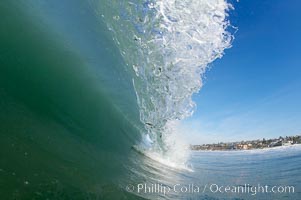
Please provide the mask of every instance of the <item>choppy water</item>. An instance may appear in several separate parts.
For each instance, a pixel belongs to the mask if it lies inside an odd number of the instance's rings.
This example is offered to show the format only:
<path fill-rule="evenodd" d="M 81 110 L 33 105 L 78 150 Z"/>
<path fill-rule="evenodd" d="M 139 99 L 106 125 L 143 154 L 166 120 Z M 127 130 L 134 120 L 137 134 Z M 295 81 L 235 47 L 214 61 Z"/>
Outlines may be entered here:
<path fill-rule="evenodd" d="M 175 129 L 177 121 L 191 115 L 195 105 L 191 98 L 192 94 L 200 89 L 202 85 L 201 77 L 206 70 L 207 65 L 217 58 L 221 58 L 225 49 L 230 47 L 232 38 L 228 30 L 227 11 L 232 7 L 223 0 L 207 1 L 190 0 L 184 1 L 129 1 L 39 0 L 15 1 L 5 0 L 0 3 L 0 199 L 137 199 L 142 198 L 159 199 L 208 199 L 237 198 L 248 199 L 248 196 L 241 196 L 206 193 L 185 195 L 177 193 L 161 194 L 137 193 L 135 190 L 138 183 L 159 183 L 170 187 L 175 184 L 196 184 L 201 187 L 209 183 L 224 184 L 277 184 L 297 185 L 295 194 L 268 197 L 260 196 L 269 199 L 285 198 L 298 200 L 298 188 L 300 184 L 300 154 L 298 148 L 292 148 L 288 151 L 246 152 L 189 152 Z"/>

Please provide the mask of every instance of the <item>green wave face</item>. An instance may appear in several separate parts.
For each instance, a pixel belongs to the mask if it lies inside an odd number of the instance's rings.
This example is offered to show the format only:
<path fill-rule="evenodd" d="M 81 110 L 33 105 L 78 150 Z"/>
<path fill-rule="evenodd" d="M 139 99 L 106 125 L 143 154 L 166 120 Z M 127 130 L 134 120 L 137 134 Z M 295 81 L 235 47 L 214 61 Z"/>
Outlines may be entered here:
<path fill-rule="evenodd" d="M 140 139 L 139 129 L 141 128 L 135 94 L 129 74 L 124 67 L 124 63 L 116 47 L 102 22 L 95 18 L 90 6 L 82 1 L 11 1 L 0 1 L 0 8 L 0 110 L 0 193 L 1 199 L 65 199 L 83 199 L 89 197 L 100 197 L 124 194 L 115 185 L 125 172 L 123 166 L 127 164 L 131 146 Z"/>

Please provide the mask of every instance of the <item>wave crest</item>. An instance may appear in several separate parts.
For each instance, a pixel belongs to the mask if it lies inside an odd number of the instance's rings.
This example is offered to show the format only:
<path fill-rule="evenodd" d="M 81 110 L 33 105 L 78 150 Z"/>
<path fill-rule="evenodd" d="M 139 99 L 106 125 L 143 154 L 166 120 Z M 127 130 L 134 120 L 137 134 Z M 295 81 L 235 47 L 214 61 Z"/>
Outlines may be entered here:
<path fill-rule="evenodd" d="M 233 7 L 224 0 L 156 0 L 149 1 L 145 0 L 119 1 L 114 0 L 100 6 L 104 14 L 102 15 L 110 30 L 114 32 L 114 39 L 119 47 L 124 58 L 128 65 L 132 67 L 135 73 L 133 80 L 134 85 L 137 95 L 137 99 L 140 109 L 140 118 L 152 140 L 155 141 L 156 147 L 164 150 L 164 141 L 161 140 L 162 134 L 168 135 L 171 129 L 166 127 L 169 121 L 180 120 L 192 115 L 195 108 L 195 104 L 192 99 L 192 95 L 200 90 L 202 86 L 202 76 L 205 72 L 208 65 L 216 59 L 221 58 L 225 49 L 230 47 L 233 37 L 227 30 L 230 24 L 227 18 L 227 11 Z M 109 5 L 117 11 L 108 11 L 104 8 Z"/>

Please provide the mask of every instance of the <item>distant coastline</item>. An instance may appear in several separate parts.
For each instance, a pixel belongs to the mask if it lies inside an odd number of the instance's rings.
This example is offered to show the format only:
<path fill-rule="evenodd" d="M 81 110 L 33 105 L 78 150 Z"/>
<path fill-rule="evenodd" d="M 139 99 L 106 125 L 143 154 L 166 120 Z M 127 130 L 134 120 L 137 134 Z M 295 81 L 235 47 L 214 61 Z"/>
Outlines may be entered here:
<path fill-rule="evenodd" d="M 288 136 L 271 139 L 267 139 L 263 138 L 263 139 L 244 141 L 236 142 L 226 142 L 228 143 L 222 142 L 214 144 L 193 145 L 190 145 L 190 149 L 196 151 L 200 150 L 211 151 L 221 151 L 242 150 L 263 149 L 284 146 L 291 146 L 297 144 L 301 144 L 301 135 L 298 135 L 294 136 Z"/>

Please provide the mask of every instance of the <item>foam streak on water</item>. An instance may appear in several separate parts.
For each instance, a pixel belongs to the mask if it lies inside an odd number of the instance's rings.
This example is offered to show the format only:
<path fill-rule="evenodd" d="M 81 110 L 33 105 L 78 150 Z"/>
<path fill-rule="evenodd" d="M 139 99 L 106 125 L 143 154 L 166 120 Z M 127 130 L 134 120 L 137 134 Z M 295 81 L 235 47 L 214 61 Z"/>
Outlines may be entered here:
<path fill-rule="evenodd" d="M 231 47 L 232 36 L 227 30 L 229 23 L 227 19 L 227 11 L 232 7 L 224 0 L 156 0 L 151 1 L 141 0 L 134 0 L 130 1 L 110 1 L 110 6 L 114 7 L 118 6 L 116 13 L 103 12 L 103 17 L 109 28 L 114 34 L 114 38 L 121 51 L 127 64 L 134 70 L 133 82 L 137 93 L 137 98 L 140 109 L 140 116 L 141 120 L 145 125 L 147 131 L 154 143 L 154 149 L 166 151 L 170 145 L 166 145 L 163 138 L 171 137 L 171 128 L 166 126 L 169 122 L 180 120 L 192 115 L 195 108 L 195 104 L 192 100 L 192 95 L 200 90 L 202 86 L 202 76 L 205 72 L 208 65 L 216 59 L 221 58 L 225 49 Z M 100 7 L 105 8 L 104 3 Z"/>

